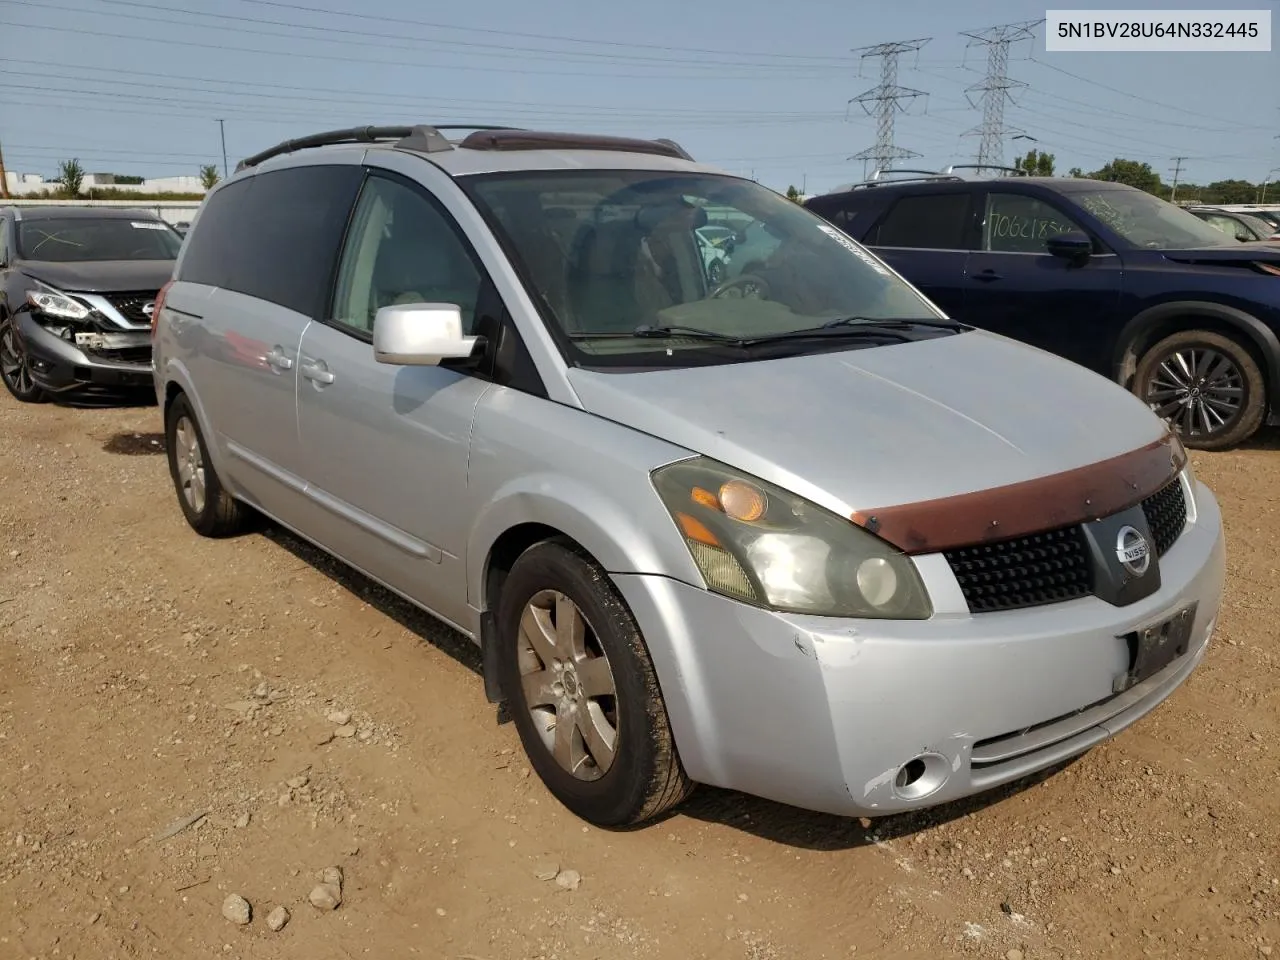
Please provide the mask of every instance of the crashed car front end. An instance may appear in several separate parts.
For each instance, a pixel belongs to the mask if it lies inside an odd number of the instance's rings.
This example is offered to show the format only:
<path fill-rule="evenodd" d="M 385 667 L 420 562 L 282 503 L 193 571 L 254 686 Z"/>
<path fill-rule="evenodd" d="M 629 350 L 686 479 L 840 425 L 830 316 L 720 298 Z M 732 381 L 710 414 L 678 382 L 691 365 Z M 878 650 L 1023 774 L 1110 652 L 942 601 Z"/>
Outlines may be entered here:
<path fill-rule="evenodd" d="M 149 308 L 154 309 L 155 291 L 100 294 L 65 291 L 31 277 L 24 301 L 15 314 L 15 328 L 26 355 L 31 378 L 39 387 L 52 393 L 107 391 L 151 386 L 151 353 Z"/>

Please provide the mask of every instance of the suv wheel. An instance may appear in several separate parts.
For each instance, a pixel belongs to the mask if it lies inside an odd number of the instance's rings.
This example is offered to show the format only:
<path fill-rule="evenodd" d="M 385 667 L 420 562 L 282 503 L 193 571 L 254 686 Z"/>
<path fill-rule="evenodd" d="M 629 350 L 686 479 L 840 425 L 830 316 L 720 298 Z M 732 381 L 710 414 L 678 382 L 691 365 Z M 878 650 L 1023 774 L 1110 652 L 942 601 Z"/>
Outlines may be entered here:
<path fill-rule="evenodd" d="M 678 757 L 653 666 L 637 624 L 602 570 L 581 552 L 557 541 L 543 541 L 518 558 L 504 584 L 498 603 L 499 676 L 509 709 L 531 763 L 553 796 L 579 817 L 601 826 L 620 826 L 648 820 L 686 799 L 692 788 Z"/>
<path fill-rule="evenodd" d="M 185 394 L 179 394 L 170 405 L 166 417 L 166 448 L 171 475 L 182 511 L 190 526 L 203 536 L 222 537 L 233 535 L 245 527 L 246 508 L 232 497 L 223 487 L 213 467 L 195 415 Z"/>
<path fill-rule="evenodd" d="M 0 320 L 0 376 L 9 392 L 20 401 L 28 403 L 40 403 L 46 398 L 45 391 L 35 384 L 30 372 L 25 351 L 19 342 L 11 320 L 5 318 Z"/>
<path fill-rule="evenodd" d="M 1266 387 L 1259 365 L 1242 345 L 1227 336 L 1207 331 L 1189 330 L 1168 336 L 1151 347 L 1138 363 L 1133 383 L 1134 392 L 1148 403 L 1153 411 L 1170 422 L 1187 447 L 1204 450 L 1223 450 L 1237 445 L 1252 436 L 1262 423 L 1266 407 Z"/>

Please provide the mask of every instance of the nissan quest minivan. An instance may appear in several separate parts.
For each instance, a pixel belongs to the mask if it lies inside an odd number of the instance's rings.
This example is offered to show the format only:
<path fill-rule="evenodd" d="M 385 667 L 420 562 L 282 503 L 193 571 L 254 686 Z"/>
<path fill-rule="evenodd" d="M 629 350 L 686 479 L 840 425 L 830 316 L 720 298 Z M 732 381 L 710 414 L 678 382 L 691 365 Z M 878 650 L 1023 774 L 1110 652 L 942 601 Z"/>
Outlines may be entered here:
<path fill-rule="evenodd" d="M 154 314 L 154 375 L 179 505 L 198 534 L 230 536 L 258 511 L 465 633 L 481 647 L 486 696 L 507 705 L 532 765 L 552 794 L 579 817 L 606 826 L 655 818 L 704 782 L 831 814 L 874 816 L 926 807 L 1005 784 L 1080 754 L 1147 714 L 1183 683 L 1203 658 L 1217 618 L 1225 575 L 1220 509 L 1165 422 L 1125 389 L 1063 358 L 953 321 L 873 254 L 803 207 L 754 182 L 698 165 L 674 142 L 468 127 L 466 134 L 426 126 L 335 131 L 285 143 L 245 161 L 203 202 Z M 696 232 L 710 225 L 759 239 L 710 272 Z"/>

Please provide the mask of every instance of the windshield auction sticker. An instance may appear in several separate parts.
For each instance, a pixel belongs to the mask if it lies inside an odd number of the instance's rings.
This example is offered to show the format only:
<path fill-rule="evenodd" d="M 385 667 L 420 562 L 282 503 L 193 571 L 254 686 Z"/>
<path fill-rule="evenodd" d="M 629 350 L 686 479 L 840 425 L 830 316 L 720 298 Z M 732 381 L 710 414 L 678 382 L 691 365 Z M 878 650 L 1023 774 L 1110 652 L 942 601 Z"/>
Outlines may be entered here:
<path fill-rule="evenodd" d="M 1271 33 L 1272 11 L 1267 9 L 1244 10 L 1046 10 L 1045 49 L 1050 52 L 1268 52 L 1272 50 Z"/>
<path fill-rule="evenodd" d="M 885 266 L 836 228 L 820 223 L 817 228 L 838 242 L 879 274 L 887 277 L 892 275 Z"/>

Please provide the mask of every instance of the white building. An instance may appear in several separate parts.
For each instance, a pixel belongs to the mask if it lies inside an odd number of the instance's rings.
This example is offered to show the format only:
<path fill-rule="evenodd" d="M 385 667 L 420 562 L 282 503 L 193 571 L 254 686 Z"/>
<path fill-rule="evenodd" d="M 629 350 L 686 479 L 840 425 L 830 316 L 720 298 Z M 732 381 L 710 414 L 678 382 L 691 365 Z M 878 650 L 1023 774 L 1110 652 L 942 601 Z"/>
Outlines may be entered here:
<path fill-rule="evenodd" d="M 174 192 L 204 194 L 205 190 L 198 176 L 183 176 L 147 179 L 140 184 L 121 184 L 116 182 L 113 174 L 85 173 L 81 189 L 86 190 L 93 188 L 108 188 L 131 193 L 147 194 Z M 59 188 L 62 184 L 55 180 L 47 180 L 40 175 L 6 171 L 6 184 L 10 196 L 16 198 Z"/>

